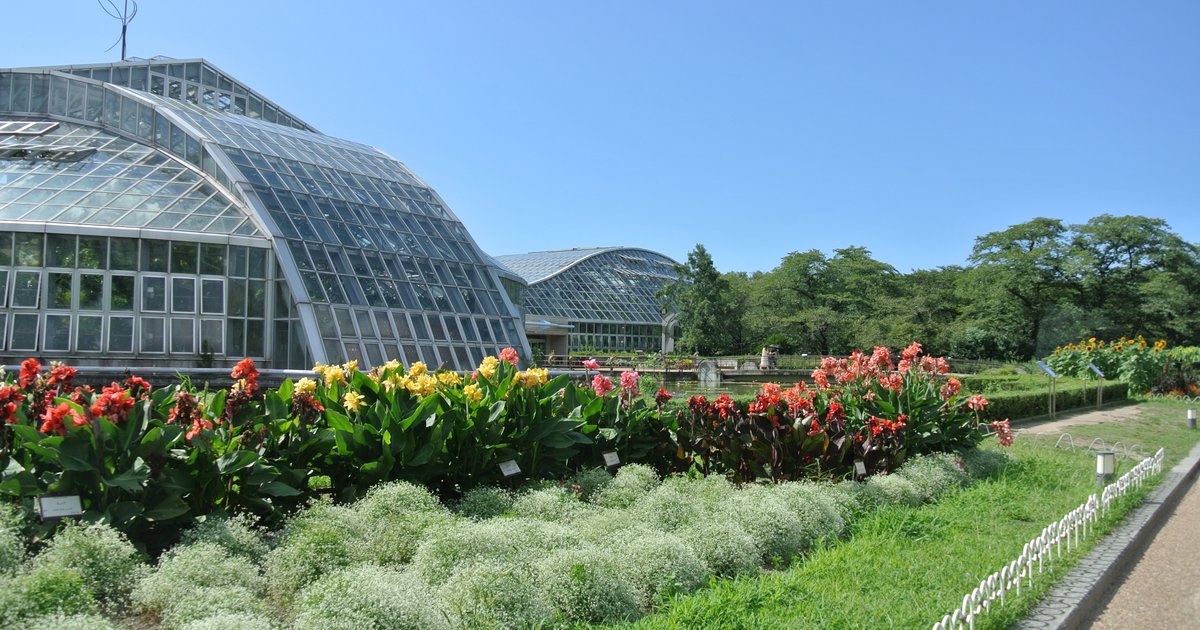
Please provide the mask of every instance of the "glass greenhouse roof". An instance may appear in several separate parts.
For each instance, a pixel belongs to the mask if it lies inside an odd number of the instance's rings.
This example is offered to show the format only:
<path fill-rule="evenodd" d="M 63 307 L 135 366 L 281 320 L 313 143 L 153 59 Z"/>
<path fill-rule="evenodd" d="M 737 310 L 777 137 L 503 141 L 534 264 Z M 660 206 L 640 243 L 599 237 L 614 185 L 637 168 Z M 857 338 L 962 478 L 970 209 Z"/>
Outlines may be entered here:
<path fill-rule="evenodd" d="M 524 302 L 526 312 L 533 315 L 567 318 L 573 321 L 647 323 L 659 324 L 662 320 L 661 305 L 656 293 L 676 279 L 675 262 L 662 254 L 642 249 L 611 247 L 552 251 L 500 256 L 498 260 L 523 276 L 529 283 Z"/>
<path fill-rule="evenodd" d="M 354 358 L 369 366 L 391 357 L 466 370 L 505 345 L 527 347 L 515 309 L 490 262 L 438 195 L 400 162 L 371 146 L 325 136 L 202 60 L 182 61 L 154 59 L 123 63 L 0 71 L 0 221 L 53 222 L 254 236 L 272 241 L 282 276 L 296 304 L 316 359 L 333 362 Z"/>
<path fill-rule="evenodd" d="M 0 220 L 5 220 L 147 228 L 226 234 L 262 235 L 247 213 L 208 182 L 199 173 L 151 147 L 125 139 L 100 129 L 68 123 L 56 123 L 53 128 L 33 138 L 10 130 L 29 126 L 29 121 L 0 119 L 0 156 L 8 148 L 35 145 L 41 150 L 86 148 L 94 150 L 86 158 L 65 162 L 52 159 L 0 159 Z"/>

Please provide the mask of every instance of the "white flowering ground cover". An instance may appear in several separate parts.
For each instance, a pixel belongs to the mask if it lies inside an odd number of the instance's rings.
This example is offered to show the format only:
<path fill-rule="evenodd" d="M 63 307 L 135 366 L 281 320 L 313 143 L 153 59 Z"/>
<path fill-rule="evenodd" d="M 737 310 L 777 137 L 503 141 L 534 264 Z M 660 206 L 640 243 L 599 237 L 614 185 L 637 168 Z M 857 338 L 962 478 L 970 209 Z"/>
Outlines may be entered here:
<path fill-rule="evenodd" d="M 649 467 L 626 465 L 614 477 L 603 471 L 587 471 L 564 483 L 545 483 L 515 493 L 489 487 L 473 490 L 454 506 L 446 507 L 423 488 L 407 483 L 383 484 L 352 505 L 315 504 L 293 517 L 281 531 L 267 534 L 238 519 L 201 521 L 152 566 L 119 533 L 102 526 L 70 526 L 30 558 L 13 516 L 0 526 L 0 627 L 106 628 L 131 626 L 197 630 L 205 628 L 494 628 L 559 627 L 635 620 L 652 612 L 671 597 L 704 589 L 711 581 L 783 568 L 845 535 L 851 522 L 884 506 L 918 506 L 995 469 L 1004 456 L 994 450 L 978 450 L 964 458 L 943 455 L 915 458 L 895 473 L 859 483 L 794 482 L 736 488 L 720 477 L 658 479 Z"/>

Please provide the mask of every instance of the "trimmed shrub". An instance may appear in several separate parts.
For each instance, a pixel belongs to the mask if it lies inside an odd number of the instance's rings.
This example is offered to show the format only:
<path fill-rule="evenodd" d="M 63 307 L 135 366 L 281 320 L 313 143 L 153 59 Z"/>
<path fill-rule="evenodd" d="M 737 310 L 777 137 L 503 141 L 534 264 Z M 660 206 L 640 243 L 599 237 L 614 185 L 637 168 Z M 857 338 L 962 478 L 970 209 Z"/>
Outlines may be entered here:
<path fill-rule="evenodd" d="M 512 493 L 505 489 L 485 486 L 479 486 L 466 492 L 454 507 L 454 511 L 462 516 L 476 520 L 481 520 L 501 516 L 511 509 L 515 499 Z"/>
<path fill-rule="evenodd" d="M 492 560 L 515 564 L 533 564 L 548 551 L 572 547 L 577 544 L 578 536 L 571 530 L 560 524 L 525 518 L 505 518 L 479 522 L 463 521 L 448 527 L 429 531 L 427 537 L 419 546 L 412 562 L 413 567 L 423 579 L 436 586 L 441 585 L 457 570 L 481 561 Z"/>
<path fill-rule="evenodd" d="M 218 545 L 231 554 L 246 557 L 258 563 L 270 549 L 268 544 L 264 541 L 261 531 L 255 527 L 251 518 L 245 515 L 237 515 L 230 517 L 219 517 L 213 516 L 201 517 L 194 526 L 183 532 L 181 544 L 186 545 L 201 543 L 212 543 Z"/>
<path fill-rule="evenodd" d="M 727 519 L 739 525 L 754 541 L 764 565 L 785 566 L 795 557 L 812 546 L 812 536 L 806 532 L 804 524 L 790 508 L 788 502 L 765 486 L 746 486 L 736 493 L 722 505 L 722 509 L 714 517 Z"/>
<path fill-rule="evenodd" d="M 369 517 L 387 517 L 397 514 L 415 512 L 445 512 L 446 510 L 437 497 L 424 487 L 408 482 L 396 481 L 373 486 L 364 497 L 354 505 L 359 513 Z"/>
<path fill-rule="evenodd" d="M 434 604 L 435 599 L 426 584 L 410 571 L 399 571 L 392 568 L 363 564 L 329 574 L 312 583 L 300 593 L 294 609 L 296 613 L 294 628 L 298 630 L 356 630 L 361 628 L 431 630 L 448 627 L 444 616 Z"/>
<path fill-rule="evenodd" d="M 225 588 L 245 591 L 256 598 L 261 597 L 265 589 L 265 584 L 256 566 L 246 557 L 231 554 L 224 548 L 215 543 L 203 542 L 185 546 L 177 546 L 161 559 L 157 570 L 140 580 L 133 592 L 133 600 L 139 609 L 156 613 L 165 618 L 178 618 L 173 609 L 183 606 L 193 607 L 193 592 L 199 588 Z M 188 620 L 198 618 L 187 613 Z"/>
<path fill-rule="evenodd" d="M 678 533 L 679 538 L 694 551 L 714 575 L 721 577 L 732 577 L 757 571 L 761 566 L 761 555 L 754 539 L 741 528 L 738 524 L 723 518 L 711 518 L 698 520 L 683 527 Z"/>
<path fill-rule="evenodd" d="M 0 628 L 24 627 L 30 619 L 56 614 L 66 615 L 99 614 L 100 606 L 83 574 L 78 569 L 58 564 L 42 564 L 8 578 L 0 578 Z"/>
<path fill-rule="evenodd" d="M 128 607 L 130 591 L 135 580 L 135 572 L 143 565 L 141 555 L 122 533 L 108 526 L 99 524 L 83 525 L 71 524 L 57 534 L 33 560 L 36 567 L 61 567 L 77 571 L 107 614 L 116 614 Z"/>
<path fill-rule="evenodd" d="M 512 512 L 515 516 L 535 519 L 552 522 L 569 523 L 575 518 L 589 511 L 590 506 L 579 501 L 575 494 L 558 486 L 539 489 L 518 495 L 512 507 Z"/>
<path fill-rule="evenodd" d="M 589 501 L 595 493 L 609 484 L 613 479 L 613 475 L 604 469 L 598 468 L 592 468 L 579 471 L 570 479 L 570 484 L 578 488 L 579 498 L 585 501 Z"/>
<path fill-rule="evenodd" d="M 865 496 L 868 504 L 877 507 L 892 505 L 917 506 L 921 504 L 921 496 L 919 491 L 913 483 L 907 479 L 892 473 L 891 475 L 872 475 L 863 485 L 865 489 Z"/>
<path fill-rule="evenodd" d="M 596 492 L 591 497 L 592 502 L 606 508 L 626 508 L 659 485 L 659 479 L 655 471 L 651 467 L 640 464 L 630 464 L 622 467 L 612 481 Z"/>
<path fill-rule="evenodd" d="M 622 579 L 609 552 L 590 545 L 585 547 L 554 552 L 537 564 L 538 583 L 561 620 L 572 623 L 613 623 L 630 620 L 639 616 L 637 595 L 633 588 Z"/>
<path fill-rule="evenodd" d="M 940 453 L 919 456 L 909 459 L 894 475 L 909 480 L 915 486 L 922 501 L 931 503 L 952 489 L 965 485 L 970 480 L 963 465 L 957 455 L 950 453 Z"/>
<path fill-rule="evenodd" d="M 272 596 L 285 603 L 308 584 L 327 574 L 370 559 L 362 517 L 350 507 L 319 503 L 298 514 L 284 527 L 279 545 L 266 555 L 264 565 L 269 591 Z"/>
<path fill-rule="evenodd" d="M 800 481 L 777 484 L 771 489 L 798 518 L 805 542 L 802 552 L 807 552 L 824 543 L 840 538 L 846 530 L 847 520 L 836 497 L 841 494 L 831 489 L 830 485 Z"/>
<path fill-rule="evenodd" d="M 261 596 L 244 588 L 233 586 L 204 586 L 194 588 L 187 593 L 187 599 L 177 602 L 165 609 L 161 614 L 161 627 L 168 630 L 181 628 L 190 623 L 197 622 L 207 619 L 218 613 L 233 614 L 241 616 L 267 617 L 270 612 L 266 603 Z"/>
<path fill-rule="evenodd" d="M 638 514 L 643 519 L 657 528 L 669 531 L 675 531 L 686 523 L 702 517 L 711 511 L 713 506 L 691 491 L 693 485 L 700 485 L 685 481 L 685 482 L 664 483 L 636 500 L 629 510 Z"/>
<path fill-rule="evenodd" d="M 537 584 L 536 574 L 526 565 L 490 560 L 462 566 L 450 576 L 438 591 L 455 628 L 479 629 L 536 627 L 544 623 L 554 614 L 554 610 Z"/>
<path fill-rule="evenodd" d="M 646 613 L 673 595 L 693 592 L 709 579 L 710 573 L 704 563 L 693 550 L 676 536 L 668 533 L 652 531 L 637 531 L 613 540 L 615 567 L 621 578 L 632 586 L 637 594 L 639 607 Z"/>
<path fill-rule="evenodd" d="M 192 621 L 181 626 L 181 630 L 274 630 L 281 626 L 268 617 L 254 614 L 233 612 L 221 612 L 216 614 Z"/>

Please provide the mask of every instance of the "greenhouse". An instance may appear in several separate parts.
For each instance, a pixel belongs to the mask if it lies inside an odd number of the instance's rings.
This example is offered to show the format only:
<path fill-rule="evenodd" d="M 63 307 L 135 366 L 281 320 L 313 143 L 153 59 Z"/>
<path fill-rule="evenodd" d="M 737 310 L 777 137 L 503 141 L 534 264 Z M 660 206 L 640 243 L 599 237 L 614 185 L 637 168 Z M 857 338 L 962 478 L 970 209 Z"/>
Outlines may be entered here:
<path fill-rule="evenodd" d="M 672 351 L 674 343 L 674 317 L 658 295 L 663 288 L 677 279 L 676 262 L 660 253 L 644 249 L 624 247 L 580 248 L 498 256 L 498 261 L 527 281 L 522 303 L 525 331 L 535 355 L 552 353 L 561 356 L 580 351 Z"/>
<path fill-rule="evenodd" d="M 439 196 L 400 162 L 376 148 L 327 136 L 206 61 L 157 58 L 120 63 L 0 70 L 0 348 L 0 361 L 13 364 L 30 355 L 96 365 L 192 367 L 229 364 L 248 355 L 267 368 L 307 368 L 318 362 L 356 360 L 365 368 L 393 359 L 467 371 L 506 345 L 529 353 L 517 308 L 509 294 L 521 286 L 485 255 Z"/>

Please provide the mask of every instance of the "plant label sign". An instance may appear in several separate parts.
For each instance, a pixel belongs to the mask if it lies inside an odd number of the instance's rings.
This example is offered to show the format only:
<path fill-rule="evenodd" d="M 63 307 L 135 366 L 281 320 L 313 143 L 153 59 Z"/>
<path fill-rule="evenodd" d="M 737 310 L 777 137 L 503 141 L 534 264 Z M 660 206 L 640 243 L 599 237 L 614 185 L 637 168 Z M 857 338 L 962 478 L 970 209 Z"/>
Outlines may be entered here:
<path fill-rule="evenodd" d="M 1105 377 L 1104 373 L 1096 366 L 1091 361 L 1088 365 L 1088 367 L 1098 378 L 1102 379 L 1106 378 Z"/>
<path fill-rule="evenodd" d="M 1043 361 L 1039 360 L 1035 363 L 1051 378 L 1057 378 L 1058 376 L 1054 370 Z"/>
<path fill-rule="evenodd" d="M 861 460 L 855 460 L 854 464 L 856 473 L 859 476 L 865 477 L 867 474 L 865 463 Z"/>
<path fill-rule="evenodd" d="M 82 515 L 83 512 L 79 495 L 40 495 L 38 499 L 38 510 L 42 520 L 56 519 Z"/>
<path fill-rule="evenodd" d="M 620 465 L 620 460 L 617 453 L 614 451 L 609 451 L 602 454 L 607 467 L 614 467 Z"/>
<path fill-rule="evenodd" d="M 507 460 L 499 463 L 500 470 L 505 477 L 510 477 L 521 473 L 521 470 L 515 460 Z"/>

